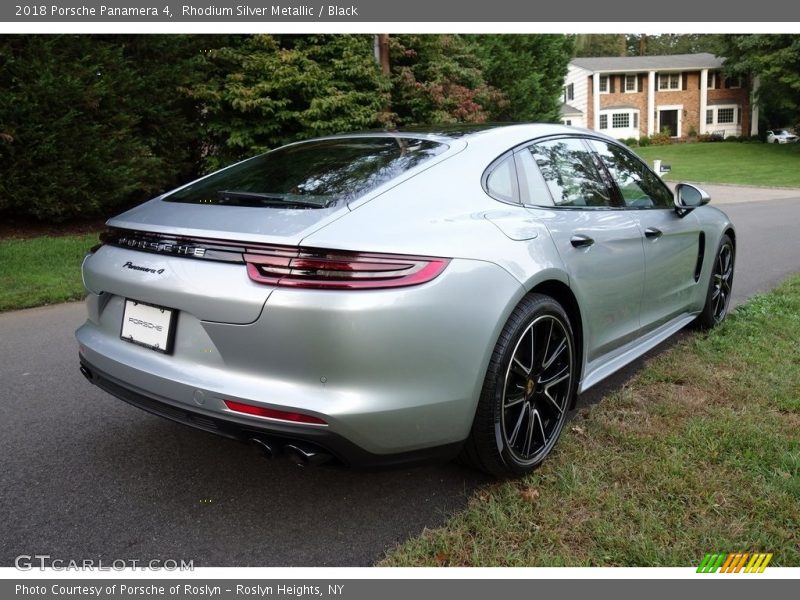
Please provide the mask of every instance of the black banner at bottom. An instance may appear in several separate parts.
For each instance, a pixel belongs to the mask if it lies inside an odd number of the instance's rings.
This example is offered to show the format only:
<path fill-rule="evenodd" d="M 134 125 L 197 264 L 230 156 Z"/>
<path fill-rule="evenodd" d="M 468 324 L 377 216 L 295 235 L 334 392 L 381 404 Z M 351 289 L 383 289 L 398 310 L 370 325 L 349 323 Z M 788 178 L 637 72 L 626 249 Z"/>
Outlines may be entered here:
<path fill-rule="evenodd" d="M 728 600 L 758 597 L 767 598 L 793 597 L 798 582 L 791 580 L 766 578 L 705 574 L 692 579 L 666 580 L 636 579 L 617 580 L 605 579 L 594 580 L 584 579 L 561 580 L 553 579 L 463 579 L 456 580 L 428 579 L 366 579 L 205 580 L 78 580 L 74 579 L 0 580 L 0 598 L 70 600 L 97 598 L 105 600 L 129 600 L 136 598 L 247 600 L 284 598 L 295 600 L 322 598 L 326 600 L 416 600 L 453 598 L 491 600 L 509 598 L 599 598 L 663 600 L 724 597 Z"/>

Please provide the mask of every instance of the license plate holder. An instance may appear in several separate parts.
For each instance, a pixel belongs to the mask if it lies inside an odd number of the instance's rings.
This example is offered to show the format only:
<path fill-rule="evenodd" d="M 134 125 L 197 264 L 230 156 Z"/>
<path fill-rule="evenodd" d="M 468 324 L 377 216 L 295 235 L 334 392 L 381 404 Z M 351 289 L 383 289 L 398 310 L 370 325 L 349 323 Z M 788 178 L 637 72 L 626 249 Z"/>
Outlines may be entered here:
<path fill-rule="evenodd" d="M 165 354 L 171 354 L 173 347 L 177 310 L 130 299 L 125 299 L 120 334 L 122 340 Z"/>

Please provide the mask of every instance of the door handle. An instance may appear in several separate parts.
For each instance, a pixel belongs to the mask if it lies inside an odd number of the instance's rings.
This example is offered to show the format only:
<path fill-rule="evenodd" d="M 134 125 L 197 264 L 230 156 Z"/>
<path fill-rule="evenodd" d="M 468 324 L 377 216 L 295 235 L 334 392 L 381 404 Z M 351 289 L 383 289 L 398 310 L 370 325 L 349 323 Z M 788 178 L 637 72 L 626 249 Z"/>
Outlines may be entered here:
<path fill-rule="evenodd" d="M 594 239 L 588 236 L 580 234 L 571 236 L 570 242 L 574 248 L 581 248 L 588 247 L 594 244 Z"/>
<path fill-rule="evenodd" d="M 658 239 L 663 235 L 662 231 L 654 227 L 647 227 L 644 232 L 646 237 L 652 239 Z"/>

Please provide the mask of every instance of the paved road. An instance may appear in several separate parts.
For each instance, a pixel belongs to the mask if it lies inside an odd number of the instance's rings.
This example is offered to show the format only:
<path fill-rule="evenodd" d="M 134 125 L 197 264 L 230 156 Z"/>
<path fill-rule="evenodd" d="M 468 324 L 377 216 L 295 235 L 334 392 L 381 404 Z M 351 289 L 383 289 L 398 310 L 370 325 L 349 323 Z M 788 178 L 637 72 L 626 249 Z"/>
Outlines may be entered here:
<path fill-rule="evenodd" d="M 395 543 L 443 521 L 446 515 L 464 506 L 469 493 L 486 480 L 480 475 L 452 464 L 367 473 L 325 468 L 301 470 L 285 461 L 266 462 L 243 445 L 172 424 L 123 404 L 85 382 L 79 374 L 73 332 L 85 317 L 82 304 L 68 304 L 0 315 L 0 566 L 10 566 L 17 555 L 41 553 L 64 559 L 194 559 L 196 566 L 355 566 L 371 564 Z M 734 301 L 769 288 L 800 266 L 800 196 L 794 199 L 725 205 L 737 225 L 740 239 Z M 595 402 L 605 391 L 619 385 L 641 365 L 640 361 L 580 398 L 582 403 Z"/>

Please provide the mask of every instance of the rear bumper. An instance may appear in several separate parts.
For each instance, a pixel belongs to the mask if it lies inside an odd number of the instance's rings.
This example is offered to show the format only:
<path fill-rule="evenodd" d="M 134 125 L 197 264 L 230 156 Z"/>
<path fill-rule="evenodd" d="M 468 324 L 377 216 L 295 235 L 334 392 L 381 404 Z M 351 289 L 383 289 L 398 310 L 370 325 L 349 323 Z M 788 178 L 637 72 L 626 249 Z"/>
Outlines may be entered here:
<path fill-rule="evenodd" d="M 314 441 L 348 464 L 404 463 L 418 455 L 440 454 L 437 448 L 457 448 L 469 433 L 489 358 L 502 326 L 525 290 L 502 268 L 486 262 L 455 260 L 433 281 L 420 286 L 376 291 L 334 291 L 279 289 L 272 292 L 254 323 L 234 324 L 204 321 L 180 305 L 167 305 L 180 311 L 173 354 L 165 355 L 122 341 L 119 336 L 124 299 L 115 289 L 88 296 L 89 320 L 76 332 L 82 364 L 100 376 L 96 383 L 117 397 L 168 418 L 231 437 L 243 438 L 253 430 L 285 439 Z M 301 424 L 232 412 L 226 405 L 226 400 L 287 412 L 297 412 L 322 419 L 327 425 Z M 146 406 L 141 397 L 161 404 Z"/>
<path fill-rule="evenodd" d="M 113 378 L 90 364 L 85 358 L 81 357 L 80 364 L 87 379 L 99 388 L 131 405 L 157 416 L 220 436 L 245 442 L 254 438 L 265 441 L 277 452 L 286 444 L 301 442 L 328 453 L 344 465 L 357 468 L 394 466 L 441 460 L 445 461 L 455 458 L 463 443 L 456 443 L 393 454 L 373 454 L 337 434 L 326 429 L 303 429 L 277 423 L 256 423 L 248 419 L 192 407 L 144 392 Z"/>

